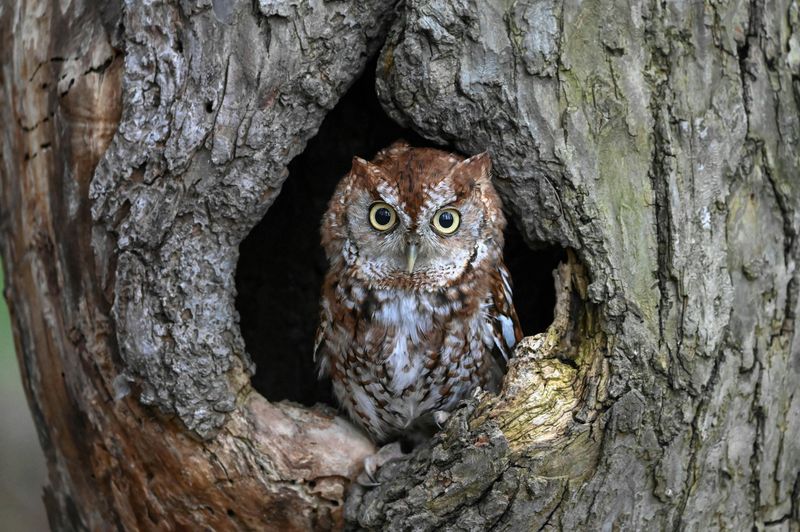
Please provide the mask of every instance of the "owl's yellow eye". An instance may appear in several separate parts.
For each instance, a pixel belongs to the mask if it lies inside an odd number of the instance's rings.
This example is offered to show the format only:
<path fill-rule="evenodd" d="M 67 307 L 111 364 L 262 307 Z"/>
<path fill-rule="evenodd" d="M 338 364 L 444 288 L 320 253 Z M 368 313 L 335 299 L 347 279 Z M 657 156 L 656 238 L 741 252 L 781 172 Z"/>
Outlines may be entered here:
<path fill-rule="evenodd" d="M 393 208 L 388 204 L 381 202 L 376 202 L 370 207 L 369 216 L 370 225 L 380 231 L 386 231 L 394 227 L 396 220 L 396 214 Z"/>
<path fill-rule="evenodd" d="M 436 213 L 433 218 L 432 223 L 436 231 L 443 235 L 449 235 L 454 233 L 458 228 L 460 224 L 460 215 L 457 210 L 450 208 L 445 208 Z"/>

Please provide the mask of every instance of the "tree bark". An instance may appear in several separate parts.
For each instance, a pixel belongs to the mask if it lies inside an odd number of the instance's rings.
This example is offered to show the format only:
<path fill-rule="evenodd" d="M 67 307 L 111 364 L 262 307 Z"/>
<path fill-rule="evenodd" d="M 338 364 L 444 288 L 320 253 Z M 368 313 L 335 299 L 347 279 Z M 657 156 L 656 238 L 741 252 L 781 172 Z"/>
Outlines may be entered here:
<path fill-rule="evenodd" d="M 345 527 L 376 529 L 800 529 L 800 343 L 794 334 L 798 309 L 800 243 L 800 7 L 796 1 L 733 3 L 422 0 L 358 2 L 292 1 L 82 4 L 26 0 L 0 10 L 3 143 L 0 158 L 0 241 L 21 371 L 50 472 L 44 497 L 53 529 L 317 529 Z M 469 154 L 489 150 L 503 203 L 531 247 L 556 243 L 570 250 L 555 275 L 558 302 L 552 327 L 521 342 L 499 396 L 479 393 L 458 410 L 429 443 L 379 471 L 380 485 L 345 494 L 349 479 L 374 447 L 329 408 L 268 402 L 249 385 L 253 366 L 239 331 L 233 279 L 240 242 L 278 196 L 289 163 L 316 131 L 324 117 L 379 50 L 376 91 L 390 117 L 427 138 Z"/>
<path fill-rule="evenodd" d="M 333 411 L 267 402 L 249 386 L 250 365 L 236 323 L 233 283 L 237 244 L 277 195 L 287 164 L 317 128 L 325 114 L 376 51 L 392 4 L 372 1 L 368 6 L 315 2 L 289 7 L 265 1 L 255 6 L 222 2 L 201 6 L 135 3 L 98 9 L 92 5 L 30 1 L 2 11 L 3 117 L 9 127 L 2 149 L 2 247 L 8 282 L 7 292 L 24 381 L 50 471 L 45 500 L 53 529 L 257 529 L 268 525 L 275 529 L 335 528 L 342 525 L 342 502 L 347 478 L 374 446 Z M 337 453 L 319 452 L 330 445 L 339 449 Z"/>

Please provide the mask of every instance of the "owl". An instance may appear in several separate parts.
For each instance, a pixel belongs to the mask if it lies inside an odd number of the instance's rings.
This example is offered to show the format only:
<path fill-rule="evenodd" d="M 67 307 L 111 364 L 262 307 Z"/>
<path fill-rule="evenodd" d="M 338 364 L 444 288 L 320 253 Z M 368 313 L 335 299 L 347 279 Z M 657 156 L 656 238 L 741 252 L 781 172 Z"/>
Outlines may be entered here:
<path fill-rule="evenodd" d="M 478 387 L 496 391 L 501 383 L 505 364 L 522 335 L 512 300 L 510 277 L 502 258 L 505 221 L 499 197 L 490 180 L 491 163 L 487 152 L 468 158 L 434 149 L 412 147 L 401 140 L 380 152 L 371 163 L 355 156 L 351 169 L 338 184 L 322 223 L 322 243 L 330 265 L 322 288 L 320 318 L 314 352 L 321 377 L 330 376 L 336 398 L 348 415 L 378 443 L 399 439 L 418 441 L 435 431 L 436 422 Z"/>

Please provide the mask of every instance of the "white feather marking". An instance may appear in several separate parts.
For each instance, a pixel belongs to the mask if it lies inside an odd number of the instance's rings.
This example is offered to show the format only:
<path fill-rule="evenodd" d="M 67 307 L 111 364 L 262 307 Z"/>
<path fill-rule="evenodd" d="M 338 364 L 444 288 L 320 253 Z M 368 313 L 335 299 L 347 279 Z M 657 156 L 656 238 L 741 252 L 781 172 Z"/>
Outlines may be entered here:
<path fill-rule="evenodd" d="M 431 313 L 431 309 L 424 304 L 415 294 L 394 294 L 384 301 L 374 318 L 379 321 L 393 328 L 395 332 L 391 350 L 386 360 L 391 369 L 392 378 L 389 386 L 396 393 L 402 393 L 405 389 L 414 385 L 420 378 L 424 368 L 425 358 L 408 350 L 414 351 L 413 346 L 420 343 L 422 334 L 426 333 L 430 327 L 430 317 L 425 315 Z M 409 414 L 413 414 L 417 409 L 416 401 L 408 401 Z"/>
<path fill-rule="evenodd" d="M 500 322 L 502 331 L 503 338 L 506 344 L 509 349 L 513 347 L 516 341 L 516 336 L 513 321 L 507 316 L 501 314 L 497 316 L 497 317 Z"/>
<path fill-rule="evenodd" d="M 384 301 L 376 315 L 376 319 L 389 326 L 395 328 L 397 339 L 408 337 L 414 345 L 419 342 L 420 332 L 427 331 L 430 327 L 430 320 L 421 316 L 422 302 L 413 294 L 392 295 L 392 296 Z"/>
<path fill-rule="evenodd" d="M 375 419 L 375 404 L 365 390 L 360 386 L 354 386 L 352 390 L 352 395 L 356 404 L 357 404 L 359 410 L 361 411 L 372 419 Z"/>
<path fill-rule="evenodd" d="M 486 318 L 484 330 L 483 340 L 486 346 L 490 346 L 493 344 L 500 352 L 505 360 L 509 359 L 508 351 L 504 340 L 497 332 L 491 320 Z"/>
<path fill-rule="evenodd" d="M 500 272 L 506 297 L 510 302 L 512 299 L 512 290 L 509 278 L 509 274 L 506 268 L 500 268 Z"/>

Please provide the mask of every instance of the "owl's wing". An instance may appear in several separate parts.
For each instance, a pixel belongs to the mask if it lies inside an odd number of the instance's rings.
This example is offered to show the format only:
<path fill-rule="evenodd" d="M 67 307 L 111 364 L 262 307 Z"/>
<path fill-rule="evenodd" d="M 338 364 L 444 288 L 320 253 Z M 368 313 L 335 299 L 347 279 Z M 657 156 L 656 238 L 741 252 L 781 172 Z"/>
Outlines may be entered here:
<path fill-rule="evenodd" d="M 523 335 L 513 303 L 510 275 L 505 265 L 501 263 L 494 278 L 492 285 L 492 296 L 493 304 L 488 310 L 491 323 L 492 335 L 494 343 L 503 357 L 505 363 L 509 360 L 517 343 L 522 339 Z"/>

